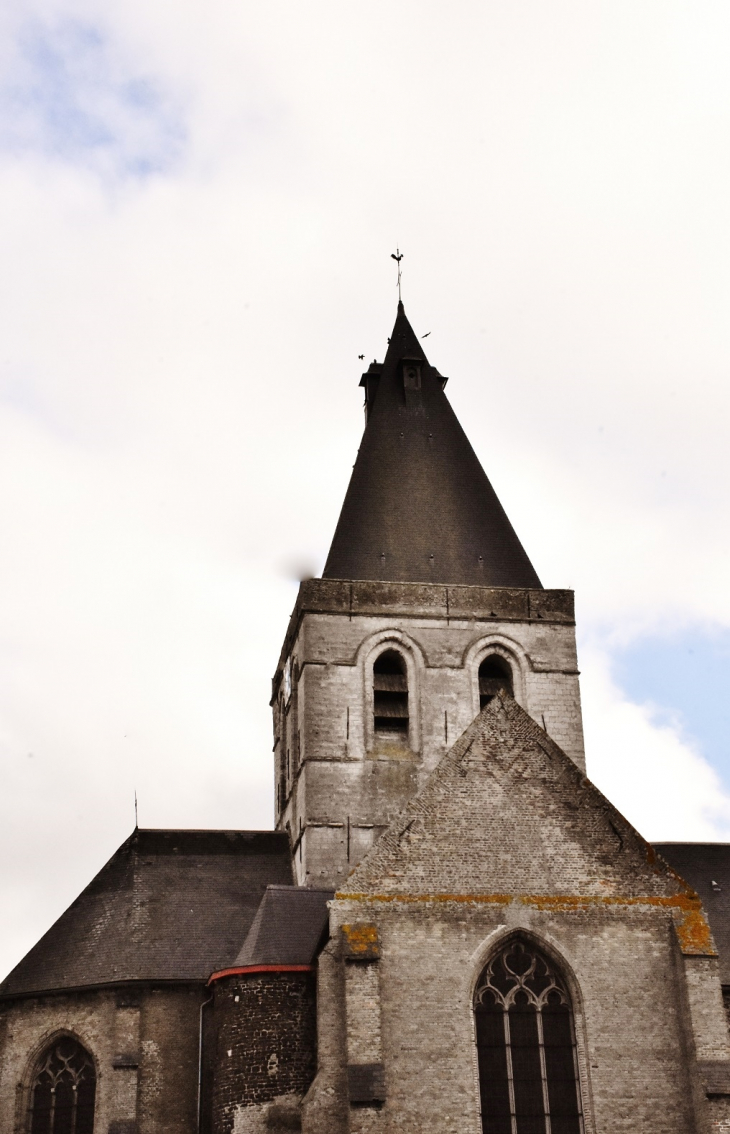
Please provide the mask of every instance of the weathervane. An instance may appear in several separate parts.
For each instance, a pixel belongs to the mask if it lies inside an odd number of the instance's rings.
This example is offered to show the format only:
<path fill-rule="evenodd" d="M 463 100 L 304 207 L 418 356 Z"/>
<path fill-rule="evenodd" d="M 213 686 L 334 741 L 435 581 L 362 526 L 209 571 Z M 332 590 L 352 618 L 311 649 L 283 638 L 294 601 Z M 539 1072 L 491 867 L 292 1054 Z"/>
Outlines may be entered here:
<path fill-rule="evenodd" d="M 403 258 L 403 254 L 401 254 L 399 249 L 397 246 L 396 254 L 391 254 L 391 256 L 397 263 L 397 284 L 399 296 L 399 302 L 401 302 L 401 261 Z"/>

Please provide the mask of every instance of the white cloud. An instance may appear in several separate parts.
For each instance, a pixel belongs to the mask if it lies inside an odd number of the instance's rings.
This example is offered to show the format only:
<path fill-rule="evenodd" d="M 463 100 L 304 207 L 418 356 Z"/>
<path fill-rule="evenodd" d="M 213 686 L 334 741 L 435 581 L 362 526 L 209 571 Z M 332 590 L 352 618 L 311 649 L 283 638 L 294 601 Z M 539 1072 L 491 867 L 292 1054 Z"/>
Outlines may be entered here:
<path fill-rule="evenodd" d="M 582 656 L 582 696 L 588 758 L 588 776 L 648 841 L 730 841 L 730 795 L 724 790 L 716 773 L 678 724 L 658 723 L 656 712 L 650 704 L 634 704 L 614 683 L 610 674 L 610 657 L 600 648 L 583 647 Z"/>
<path fill-rule="evenodd" d="M 582 656 L 591 771 L 644 833 L 667 839 L 725 831 L 724 801 L 713 811 L 711 774 L 683 739 L 610 687 L 605 649 L 668 623 L 730 624 L 723 568 L 730 548 L 726 522 L 730 265 L 730 76 L 725 63 L 728 7 L 650 4 L 461 4 L 444 19 L 442 4 L 245 4 L 150 0 L 33 0 L 0 12 L 0 86 L 17 97 L 0 156 L 0 615 L 3 902 L 16 911 L 17 936 L 7 944 L 6 966 L 67 903 L 130 829 L 135 785 L 143 824 L 268 826 L 271 821 L 269 683 L 295 590 L 282 575 L 294 561 L 323 563 L 360 436 L 359 354 L 381 357 L 394 313 L 393 246 L 404 247 L 406 305 L 438 368 L 451 376 L 449 394 L 545 584 L 576 587 L 580 627 L 605 650 Z M 26 48 L 28 28 L 41 29 L 53 66 Z M 112 139 L 98 147 L 76 128 L 79 114 Z"/>
<path fill-rule="evenodd" d="M 16 30 L 14 56 L 7 60 L 0 90 L 0 149 L 20 157 L 26 152 L 86 167 L 108 178 L 147 176 L 170 168 L 180 157 L 185 138 L 181 107 L 176 107 L 158 83 L 143 74 L 127 71 L 99 26 L 66 17 L 47 23 L 31 17 Z"/>

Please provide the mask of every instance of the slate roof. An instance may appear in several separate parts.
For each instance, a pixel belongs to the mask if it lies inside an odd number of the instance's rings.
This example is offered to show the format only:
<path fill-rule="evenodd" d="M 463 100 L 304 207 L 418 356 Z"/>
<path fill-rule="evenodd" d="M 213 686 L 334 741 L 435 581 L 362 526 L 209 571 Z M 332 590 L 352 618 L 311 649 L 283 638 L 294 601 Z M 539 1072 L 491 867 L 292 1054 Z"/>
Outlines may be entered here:
<path fill-rule="evenodd" d="M 730 843 L 687 843 L 672 842 L 653 844 L 655 848 L 674 870 L 682 876 L 699 895 L 708 918 L 720 959 L 720 977 L 722 985 L 730 985 Z"/>
<path fill-rule="evenodd" d="M 89 885 L 0 985 L 0 997 L 129 981 L 206 981 L 212 971 L 232 964 L 250 927 L 268 884 L 289 884 L 292 880 L 289 844 L 286 834 L 271 832 L 180 830 L 135 830 Z"/>
<path fill-rule="evenodd" d="M 400 305 L 383 366 L 374 365 L 363 378 L 368 406 L 367 423 L 324 571 L 323 578 L 439 583 L 539 589 L 541 583 L 443 391 L 445 379 L 431 366 Z M 409 359 L 420 364 L 420 388 L 404 388 L 403 361 Z"/>
<path fill-rule="evenodd" d="M 235 967 L 262 965 L 312 964 L 327 926 L 329 917 L 327 902 L 334 898 L 334 891 L 291 886 L 268 886 L 242 948 L 235 962 Z"/>

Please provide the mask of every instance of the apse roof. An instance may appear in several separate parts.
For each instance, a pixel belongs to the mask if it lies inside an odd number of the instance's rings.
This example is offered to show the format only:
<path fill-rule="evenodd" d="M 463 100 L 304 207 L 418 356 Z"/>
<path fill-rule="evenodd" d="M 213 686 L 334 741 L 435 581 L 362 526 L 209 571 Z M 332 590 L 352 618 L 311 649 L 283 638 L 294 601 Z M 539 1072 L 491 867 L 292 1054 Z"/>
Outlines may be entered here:
<path fill-rule="evenodd" d="M 170 830 L 135 830 L 88 886 L 0 985 L 0 997 L 129 981 L 205 981 L 213 970 L 232 964 L 251 925 L 267 885 L 292 883 L 288 835 L 273 832 Z"/>
<path fill-rule="evenodd" d="M 445 379 L 430 365 L 400 303 L 384 364 L 373 364 L 360 382 L 366 389 L 367 423 L 323 574 L 327 578 L 459 584 L 497 587 L 540 588 L 540 581 L 444 392 Z"/>
<path fill-rule="evenodd" d="M 653 844 L 655 848 L 676 872 L 680 874 L 699 895 L 708 918 L 720 959 L 720 980 L 725 985 L 730 985 L 730 843 L 719 843 L 670 842 Z"/>
<path fill-rule="evenodd" d="M 334 891 L 292 886 L 271 885 L 267 888 L 243 946 L 235 962 L 236 967 L 263 965 L 304 965 L 312 963 L 328 923 L 327 902 L 334 898 Z"/>

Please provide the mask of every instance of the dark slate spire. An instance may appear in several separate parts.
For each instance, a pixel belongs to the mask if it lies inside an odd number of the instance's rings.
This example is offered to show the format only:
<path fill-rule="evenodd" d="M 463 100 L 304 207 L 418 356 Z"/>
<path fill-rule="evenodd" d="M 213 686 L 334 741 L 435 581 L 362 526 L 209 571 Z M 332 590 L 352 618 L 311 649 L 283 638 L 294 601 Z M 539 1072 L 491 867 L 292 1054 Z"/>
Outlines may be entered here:
<path fill-rule="evenodd" d="M 399 301 L 397 316 L 384 364 L 373 364 L 360 382 L 365 388 L 367 423 L 325 568 L 324 578 L 426 582 L 507 587 L 542 587 L 538 578 L 444 393 L 445 379 L 429 363 Z"/>

